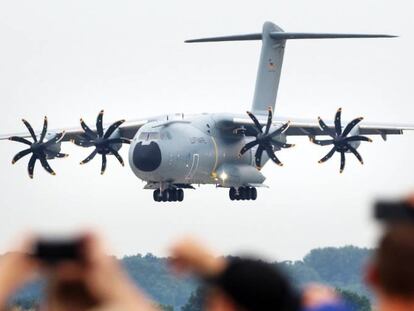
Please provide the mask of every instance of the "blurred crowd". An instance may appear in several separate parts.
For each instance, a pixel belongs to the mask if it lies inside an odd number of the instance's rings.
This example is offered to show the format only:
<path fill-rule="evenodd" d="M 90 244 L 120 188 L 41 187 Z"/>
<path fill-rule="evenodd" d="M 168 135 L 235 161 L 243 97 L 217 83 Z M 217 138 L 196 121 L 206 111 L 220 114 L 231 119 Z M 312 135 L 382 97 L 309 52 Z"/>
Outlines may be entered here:
<path fill-rule="evenodd" d="M 65 241 L 59 240 L 46 240 L 33 236 L 27 239 L 14 251 L 0 257 L 0 305 L 3 310 L 7 310 L 10 299 L 17 290 L 35 278 L 41 276 L 45 279 L 46 294 L 44 300 L 40 304 L 40 310 L 63 311 L 94 310 L 158 310 L 158 306 L 131 280 L 115 258 L 110 256 L 105 244 L 99 236 L 93 233 L 85 233 L 74 239 Z M 179 276 L 194 275 L 203 285 L 203 300 L 204 310 L 213 311 L 266 311 L 270 310 L 291 311 L 341 311 L 352 310 L 352 306 L 348 305 L 334 289 L 320 284 L 311 284 L 300 289 L 296 288 L 276 266 L 256 258 L 226 258 L 218 256 L 203 244 L 193 239 L 187 238 L 172 245 L 170 249 L 169 262 L 171 272 Z M 375 209 L 376 218 L 384 224 L 384 229 L 375 252 L 365 270 L 365 279 L 375 298 L 375 309 L 382 311 L 403 311 L 414 310 L 414 198 L 408 198 L 401 201 L 389 202 L 380 202 Z"/>

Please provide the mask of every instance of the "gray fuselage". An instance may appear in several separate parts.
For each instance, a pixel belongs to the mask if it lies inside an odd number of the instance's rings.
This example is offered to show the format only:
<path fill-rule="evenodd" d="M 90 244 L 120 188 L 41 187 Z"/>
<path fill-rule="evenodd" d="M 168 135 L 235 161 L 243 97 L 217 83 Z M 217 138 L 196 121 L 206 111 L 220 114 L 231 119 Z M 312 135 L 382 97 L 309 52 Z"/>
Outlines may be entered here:
<path fill-rule="evenodd" d="M 216 121 L 222 119 L 222 114 L 203 114 L 187 116 L 180 114 L 165 117 L 163 121 L 157 121 L 149 122 L 140 128 L 132 141 L 129 152 L 129 163 L 136 176 L 157 188 L 161 184 L 187 184 L 215 184 L 226 187 L 253 184 L 261 184 L 265 178 L 254 166 L 252 152 L 248 152 L 239 158 L 240 149 L 251 139 L 242 135 L 227 134 L 216 126 Z"/>

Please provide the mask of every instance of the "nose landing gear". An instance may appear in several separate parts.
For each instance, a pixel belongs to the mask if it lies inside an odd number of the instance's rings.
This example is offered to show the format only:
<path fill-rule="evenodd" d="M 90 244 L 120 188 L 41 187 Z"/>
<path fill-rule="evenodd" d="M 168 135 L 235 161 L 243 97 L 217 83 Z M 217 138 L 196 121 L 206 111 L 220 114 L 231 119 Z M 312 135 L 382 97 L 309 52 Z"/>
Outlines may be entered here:
<path fill-rule="evenodd" d="M 159 189 L 154 190 L 153 195 L 153 197 L 154 201 L 159 202 L 179 202 L 183 201 L 184 197 L 184 193 L 183 189 L 173 188 L 169 188 L 162 191 Z"/>
<path fill-rule="evenodd" d="M 234 201 L 235 200 L 256 200 L 257 196 L 257 192 L 256 188 L 252 187 L 239 187 L 237 190 L 234 186 L 229 189 L 229 196 L 230 200 Z"/>

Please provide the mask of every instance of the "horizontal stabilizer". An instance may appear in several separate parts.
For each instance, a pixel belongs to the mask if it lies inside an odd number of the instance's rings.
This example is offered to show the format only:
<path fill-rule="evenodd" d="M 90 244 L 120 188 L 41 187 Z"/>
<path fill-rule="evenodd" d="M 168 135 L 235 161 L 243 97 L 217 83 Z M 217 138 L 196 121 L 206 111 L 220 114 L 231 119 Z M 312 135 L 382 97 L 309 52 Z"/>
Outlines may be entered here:
<path fill-rule="evenodd" d="M 270 32 L 269 35 L 272 39 L 277 40 L 307 39 L 335 39 L 358 38 L 393 38 L 398 36 L 382 34 L 345 34 L 323 33 L 307 33 L 285 32 Z M 241 41 L 262 40 L 262 33 L 253 33 L 255 34 L 235 35 L 229 36 L 215 37 L 196 39 L 186 40 L 185 43 L 195 43 L 210 42 L 233 41 Z"/>
<path fill-rule="evenodd" d="M 334 39 L 357 38 L 392 38 L 397 37 L 392 35 L 378 34 L 344 34 L 322 33 L 303 33 L 281 32 L 271 32 L 270 35 L 271 38 L 277 40 L 301 39 Z"/>
<path fill-rule="evenodd" d="M 186 40 L 185 43 L 191 43 L 210 42 L 231 41 L 242 41 L 261 40 L 262 38 L 262 33 L 253 33 L 255 34 L 235 35 L 230 36 L 214 37 L 208 38 L 196 39 Z"/>

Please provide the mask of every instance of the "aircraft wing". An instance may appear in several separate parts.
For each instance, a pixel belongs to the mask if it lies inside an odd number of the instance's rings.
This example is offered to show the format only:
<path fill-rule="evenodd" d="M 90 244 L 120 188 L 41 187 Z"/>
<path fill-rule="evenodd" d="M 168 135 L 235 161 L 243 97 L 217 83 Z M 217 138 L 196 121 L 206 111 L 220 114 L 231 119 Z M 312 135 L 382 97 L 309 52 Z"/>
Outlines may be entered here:
<path fill-rule="evenodd" d="M 311 120 L 290 118 L 279 118 L 281 119 L 273 120 L 272 125 L 276 127 L 281 126 L 290 120 L 290 125 L 285 134 L 288 136 L 305 136 L 312 137 L 322 135 L 326 135 L 326 133 L 322 131 L 317 120 Z M 384 139 L 386 139 L 387 135 L 397 135 L 402 134 L 406 131 L 414 131 L 414 124 L 381 123 L 371 123 L 362 121 L 358 126 L 361 135 L 379 135 Z M 245 129 L 247 133 L 254 132 L 254 123 L 249 117 L 242 117 L 240 118 L 234 118 L 231 120 L 222 119 L 222 128 L 232 129 L 236 131 L 239 129 Z M 334 129 L 334 121 L 327 121 L 326 124 L 329 128 Z M 264 126 L 267 121 L 265 118 L 258 118 L 259 123 Z M 348 124 L 345 120 L 342 124 Z"/>
<path fill-rule="evenodd" d="M 147 123 L 150 120 L 139 119 L 141 120 L 133 120 L 125 121 L 119 128 L 121 136 L 128 139 L 132 139 L 141 126 Z M 80 135 L 84 134 L 84 131 L 81 126 L 73 127 L 59 128 L 48 130 L 48 132 L 57 133 L 65 132 L 65 134 L 61 141 L 70 141 Z M 0 140 L 5 140 L 12 136 L 17 136 L 25 138 L 31 138 L 30 132 L 26 131 L 27 132 L 14 133 L 0 134 Z M 34 131 L 35 135 L 38 136 L 40 135 L 41 131 Z M 107 128 L 112 124 L 103 124 L 103 128 Z"/>

